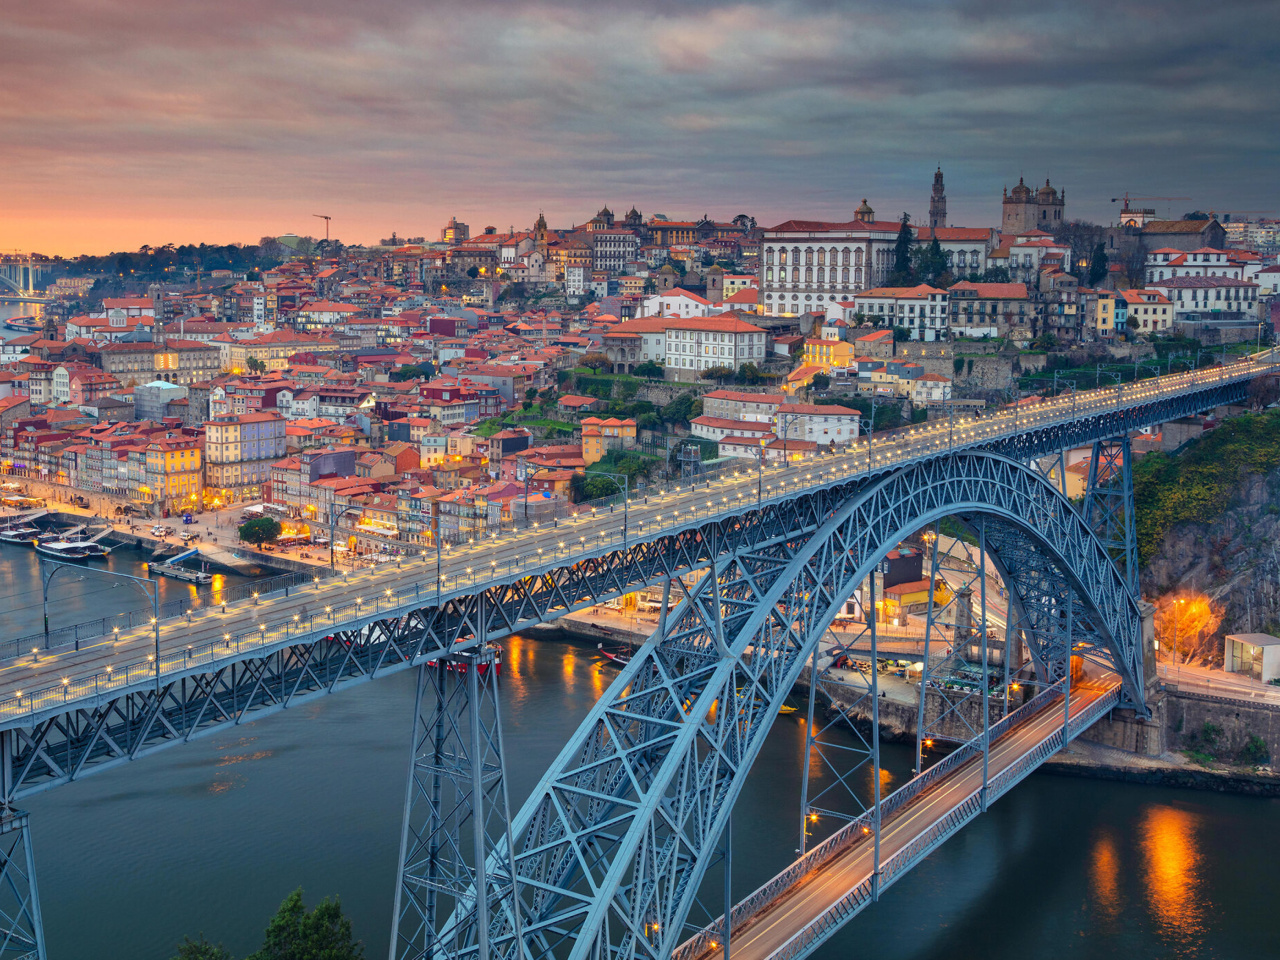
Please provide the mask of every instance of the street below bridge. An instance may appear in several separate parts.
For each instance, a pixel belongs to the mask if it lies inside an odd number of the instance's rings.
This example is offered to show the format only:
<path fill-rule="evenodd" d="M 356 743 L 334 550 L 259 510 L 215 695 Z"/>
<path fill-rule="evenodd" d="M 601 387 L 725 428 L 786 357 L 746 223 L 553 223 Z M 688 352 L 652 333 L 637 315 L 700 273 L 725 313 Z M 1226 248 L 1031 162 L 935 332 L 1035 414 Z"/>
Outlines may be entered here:
<path fill-rule="evenodd" d="M 462 544 L 422 549 L 418 557 L 294 588 L 282 595 L 208 607 L 189 616 L 159 623 L 159 639 L 149 624 L 92 642 L 23 654 L 0 665 L 0 723 L 17 721 L 116 691 L 217 666 L 364 623 L 379 616 L 394 617 L 435 604 L 438 599 L 474 594 L 490 585 L 536 575 L 720 518 L 747 513 L 763 505 L 799 496 L 806 491 L 884 473 L 945 454 L 984 448 L 1023 434 L 1248 379 L 1278 370 L 1271 352 L 1227 366 L 1179 374 L 1022 405 L 988 416 L 937 420 L 898 431 L 888 437 L 864 439 L 834 454 L 770 467 L 746 460 L 740 469 L 713 479 L 674 484 L 607 509 L 585 510 L 573 518 Z"/>

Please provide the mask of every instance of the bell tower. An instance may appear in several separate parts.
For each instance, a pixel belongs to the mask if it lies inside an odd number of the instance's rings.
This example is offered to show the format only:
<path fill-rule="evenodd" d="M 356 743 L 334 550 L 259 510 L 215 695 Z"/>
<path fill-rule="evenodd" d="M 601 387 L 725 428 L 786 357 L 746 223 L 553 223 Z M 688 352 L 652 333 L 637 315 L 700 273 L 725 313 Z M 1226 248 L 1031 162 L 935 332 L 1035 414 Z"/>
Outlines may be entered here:
<path fill-rule="evenodd" d="M 941 228 L 947 226 L 946 201 L 943 174 L 939 166 L 934 176 L 929 211 L 929 222 L 931 228 Z"/>

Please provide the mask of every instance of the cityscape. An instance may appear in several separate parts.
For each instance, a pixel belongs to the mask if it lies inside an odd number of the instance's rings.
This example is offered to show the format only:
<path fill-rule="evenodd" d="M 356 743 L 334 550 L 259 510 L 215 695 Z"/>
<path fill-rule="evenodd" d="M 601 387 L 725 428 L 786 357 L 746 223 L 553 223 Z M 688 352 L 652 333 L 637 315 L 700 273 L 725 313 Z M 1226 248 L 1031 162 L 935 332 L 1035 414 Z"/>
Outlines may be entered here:
<path fill-rule="evenodd" d="M 1072 30 L 1103 32 L 1084 77 L 1041 11 L 930 8 L 927 43 L 908 12 L 785 4 L 450 10 L 278 8 L 225 12 L 261 28 L 196 22 L 170 9 L 102 11 L 72 0 L 65 11 L 26 11 L 3 29 L 47 86 L 4 120 L 14 197 L 0 228 L 0 748 L 0 960 L 427 960 L 772 960 L 1274 956 L 1265 910 L 1280 890 L 1266 840 L 1280 787 L 1280 226 L 1272 107 L 1251 104 L 1275 69 L 1266 52 L 1224 62 L 1216 18 L 1162 24 L 1158 52 L 1140 4 L 1071 12 Z M 1007 106 L 1005 118 L 951 96 L 964 86 Z M 1059 94 L 1026 77 L 1033 48 Z M 1105 152 L 1096 140 L 1110 122 L 1130 129 Z M 1184 57 L 1185 73 L 1157 68 L 1161 52 Z M 819 116 L 850 129 L 815 135 Z"/>

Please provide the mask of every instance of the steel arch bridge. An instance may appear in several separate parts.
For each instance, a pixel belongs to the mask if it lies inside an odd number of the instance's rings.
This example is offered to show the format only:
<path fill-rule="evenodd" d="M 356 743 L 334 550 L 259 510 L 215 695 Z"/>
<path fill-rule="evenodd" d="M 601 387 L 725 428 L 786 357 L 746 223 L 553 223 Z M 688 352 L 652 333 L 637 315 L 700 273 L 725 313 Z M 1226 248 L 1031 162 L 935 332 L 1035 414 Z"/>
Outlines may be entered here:
<path fill-rule="evenodd" d="M 980 523 L 1017 599 L 1022 630 L 1041 682 L 1051 684 L 1064 676 L 1069 654 L 1089 656 L 1119 676 L 1127 703 L 1143 705 L 1142 619 L 1135 600 L 1101 540 L 1059 491 L 1037 471 L 998 454 L 973 452 L 921 462 L 905 469 L 831 489 L 816 503 L 817 529 L 735 552 L 712 567 L 609 688 L 514 819 L 511 837 L 490 844 L 483 901 L 488 935 L 482 938 L 474 889 L 460 896 L 443 938 L 432 927 L 422 885 L 408 881 L 401 887 L 399 956 L 501 956 L 539 959 L 669 958 L 685 937 L 685 923 L 742 785 L 781 705 L 812 656 L 837 610 L 891 548 L 919 529 L 949 515 Z M 1061 630 L 1068 617 L 1075 621 L 1071 640 Z M 512 897 L 511 856 L 517 876 Z"/>

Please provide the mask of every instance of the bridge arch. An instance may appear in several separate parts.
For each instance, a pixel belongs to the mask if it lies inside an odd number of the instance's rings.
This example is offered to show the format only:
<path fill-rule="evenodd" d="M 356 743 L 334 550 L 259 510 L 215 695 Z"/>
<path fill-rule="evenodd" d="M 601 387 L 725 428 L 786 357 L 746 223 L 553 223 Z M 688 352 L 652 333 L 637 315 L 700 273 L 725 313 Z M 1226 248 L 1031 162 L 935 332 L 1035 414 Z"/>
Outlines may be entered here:
<path fill-rule="evenodd" d="M 523 950 L 514 952 L 512 904 L 497 885 L 490 888 L 491 946 L 501 956 L 539 958 L 669 957 L 683 938 L 683 926 L 730 811 L 780 706 L 842 603 L 899 541 L 945 515 L 984 517 L 991 547 L 1008 571 L 1032 635 L 1069 610 L 1078 617 L 1089 653 L 1119 673 L 1131 702 L 1141 705 L 1141 619 L 1136 603 L 1104 547 L 1060 492 L 1033 469 L 996 454 L 974 452 L 923 462 L 854 487 L 815 533 L 734 555 L 688 590 L 683 603 L 611 685 L 537 786 L 513 823 Z M 497 862 L 490 876 L 510 875 Z M 1047 639 L 1039 659 L 1052 660 Z"/>

